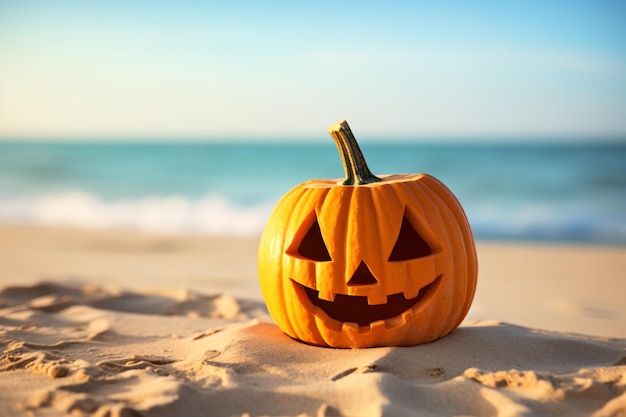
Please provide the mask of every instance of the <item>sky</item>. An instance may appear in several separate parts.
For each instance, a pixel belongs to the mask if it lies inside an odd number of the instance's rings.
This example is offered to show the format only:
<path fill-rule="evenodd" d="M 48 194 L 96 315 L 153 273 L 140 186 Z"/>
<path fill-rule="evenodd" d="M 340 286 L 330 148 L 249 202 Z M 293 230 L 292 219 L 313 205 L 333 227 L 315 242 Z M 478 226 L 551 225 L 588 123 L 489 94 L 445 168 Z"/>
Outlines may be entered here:
<path fill-rule="evenodd" d="M 143 1 L 0 0 L 0 139 L 116 139 L 319 138 L 327 141 L 327 127 L 346 118 L 356 133 L 373 138 L 602 137 L 626 138 L 626 1 L 380 1 L 259 2 L 255 1 Z"/>

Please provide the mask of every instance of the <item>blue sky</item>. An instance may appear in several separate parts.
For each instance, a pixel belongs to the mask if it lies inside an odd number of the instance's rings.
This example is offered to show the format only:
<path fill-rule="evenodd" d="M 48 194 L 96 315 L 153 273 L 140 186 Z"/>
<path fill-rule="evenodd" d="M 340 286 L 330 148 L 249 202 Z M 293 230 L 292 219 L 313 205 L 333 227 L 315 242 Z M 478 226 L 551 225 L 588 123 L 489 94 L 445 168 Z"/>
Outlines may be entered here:
<path fill-rule="evenodd" d="M 271 138 L 325 138 L 328 125 L 346 118 L 360 137 L 447 137 L 573 137 L 626 136 L 626 1 L 567 1 L 315 2 L 109 1 L 105 2 L 4 0 L 0 2 L 0 138 L 209 138 L 248 137 Z"/>

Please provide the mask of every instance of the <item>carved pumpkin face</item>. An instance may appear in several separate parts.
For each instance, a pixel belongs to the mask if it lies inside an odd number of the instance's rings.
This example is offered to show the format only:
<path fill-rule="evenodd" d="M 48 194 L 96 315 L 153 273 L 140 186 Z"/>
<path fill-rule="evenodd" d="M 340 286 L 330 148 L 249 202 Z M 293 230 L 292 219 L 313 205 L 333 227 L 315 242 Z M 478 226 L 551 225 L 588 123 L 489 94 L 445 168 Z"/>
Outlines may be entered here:
<path fill-rule="evenodd" d="M 468 311 L 475 290 L 477 266 L 473 238 L 463 211 L 453 194 L 439 181 L 426 174 L 412 175 L 387 175 L 367 184 L 347 185 L 327 180 L 310 180 L 296 187 L 283 197 L 274 210 L 263 233 L 259 249 L 259 272 L 262 290 L 269 311 L 279 327 L 291 337 L 314 345 L 340 347 L 357 347 L 407 345 L 429 342 L 445 335 L 458 326 Z"/>

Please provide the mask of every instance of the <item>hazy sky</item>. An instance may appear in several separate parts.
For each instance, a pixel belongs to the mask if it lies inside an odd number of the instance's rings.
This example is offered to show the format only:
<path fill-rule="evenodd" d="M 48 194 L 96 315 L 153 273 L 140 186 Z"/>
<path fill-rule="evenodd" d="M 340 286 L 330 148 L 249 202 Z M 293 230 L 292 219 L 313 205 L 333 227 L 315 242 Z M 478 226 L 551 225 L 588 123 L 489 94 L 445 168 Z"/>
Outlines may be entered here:
<path fill-rule="evenodd" d="M 362 136 L 547 136 L 626 135 L 626 1 L 432 1 L 382 2 L 141 1 L 59 1 L 0 0 L 0 137 L 100 138 L 105 137 L 301 137 L 326 138 L 326 127 L 344 117 Z"/>

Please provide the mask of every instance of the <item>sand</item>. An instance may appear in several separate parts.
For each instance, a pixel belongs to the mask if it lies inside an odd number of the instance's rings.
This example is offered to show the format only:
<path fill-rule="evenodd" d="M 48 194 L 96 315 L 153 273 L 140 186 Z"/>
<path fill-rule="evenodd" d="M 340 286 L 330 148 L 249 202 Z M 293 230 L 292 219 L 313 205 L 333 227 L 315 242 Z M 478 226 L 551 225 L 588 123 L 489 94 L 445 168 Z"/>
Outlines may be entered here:
<path fill-rule="evenodd" d="M 0 415 L 5 416 L 244 416 L 562 416 L 626 416 L 626 251 L 624 247 L 592 247 L 479 242 L 479 285 L 473 307 L 464 323 L 453 333 L 433 343 L 411 347 L 348 350 L 313 347 L 289 339 L 272 322 L 265 309 L 256 280 L 256 238 L 153 236 L 133 233 L 9 226 L 0 226 Z"/>

